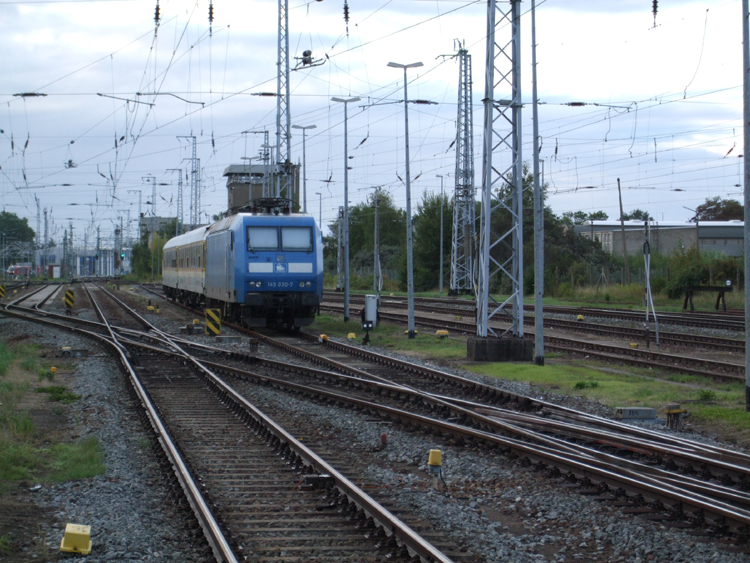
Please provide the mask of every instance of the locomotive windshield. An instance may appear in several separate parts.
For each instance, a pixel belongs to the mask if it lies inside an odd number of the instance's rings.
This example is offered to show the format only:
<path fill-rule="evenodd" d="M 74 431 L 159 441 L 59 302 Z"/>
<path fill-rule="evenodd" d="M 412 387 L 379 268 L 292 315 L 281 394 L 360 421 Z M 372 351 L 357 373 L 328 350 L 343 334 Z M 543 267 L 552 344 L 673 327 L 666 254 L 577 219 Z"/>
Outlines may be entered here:
<path fill-rule="evenodd" d="M 264 251 L 278 251 L 278 231 L 277 227 L 267 227 L 247 226 L 247 250 L 251 252 Z"/>
<path fill-rule="evenodd" d="M 295 251 L 312 252 L 313 248 L 313 236 L 311 227 L 281 227 L 281 234 L 282 250 L 287 251 Z"/>

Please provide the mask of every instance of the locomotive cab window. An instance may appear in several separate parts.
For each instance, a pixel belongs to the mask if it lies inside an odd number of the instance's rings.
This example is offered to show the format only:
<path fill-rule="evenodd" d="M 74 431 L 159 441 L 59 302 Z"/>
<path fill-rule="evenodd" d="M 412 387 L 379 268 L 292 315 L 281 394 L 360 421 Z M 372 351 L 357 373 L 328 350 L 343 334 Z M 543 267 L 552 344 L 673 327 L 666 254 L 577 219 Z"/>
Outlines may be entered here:
<path fill-rule="evenodd" d="M 293 251 L 312 252 L 313 248 L 313 233 L 311 227 L 281 227 L 281 234 L 282 250 L 287 251 Z"/>
<path fill-rule="evenodd" d="M 251 252 L 266 251 L 278 251 L 278 231 L 277 227 L 267 227 L 247 226 L 247 250 Z"/>

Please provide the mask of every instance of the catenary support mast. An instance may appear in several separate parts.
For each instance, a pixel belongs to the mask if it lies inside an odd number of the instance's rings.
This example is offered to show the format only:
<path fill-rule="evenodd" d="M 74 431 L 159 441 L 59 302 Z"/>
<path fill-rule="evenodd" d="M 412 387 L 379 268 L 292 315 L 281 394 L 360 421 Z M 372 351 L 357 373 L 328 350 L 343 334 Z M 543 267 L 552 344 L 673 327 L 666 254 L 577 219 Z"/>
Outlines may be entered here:
<path fill-rule="evenodd" d="M 510 321 L 510 326 L 501 336 L 508 334 L 520 338 L 524 336 L 523 317 L 523 266 L 521 117 L 520 52 L 520 0 L 505 2 L 488 1 L 484 121 L 482 195 L 477 300 L 477 337 L 498 336 L 489 326 L 490 320 L 502 313 L 503 321 Z M 501 303 L 490 297 L 490 288 L 496 281 L 501 287 L 506 279 L 510 295 Z M 493 232 L 492 220 L 495 215 L 509 217 L 509 228 L 503 232 Z"/>
<path fill-rule="evenodd" d="M 474 292 L 473 271 L 474 239 L 475 235 L 475 212 L 473 138 L 471 59 L 467 49 L 459 42 L 458 60 L 459 64 L 459 77 L 456 152 L 454 205 L 451 257 L 450 295 L 455 295 Z"/>
<path fill-rule="evenodd" d="M 290 130 L 291 126 L 289 96 L 289 76 L 290 72 L 289 63 L 288 14 L 288 0 L 279 0 L 278 19 L 278 68 L 277 77 L 276 154 L 276 162 L 277 168 L 275 197 L 293 199 L 290 154 L 291 135 Z"/>

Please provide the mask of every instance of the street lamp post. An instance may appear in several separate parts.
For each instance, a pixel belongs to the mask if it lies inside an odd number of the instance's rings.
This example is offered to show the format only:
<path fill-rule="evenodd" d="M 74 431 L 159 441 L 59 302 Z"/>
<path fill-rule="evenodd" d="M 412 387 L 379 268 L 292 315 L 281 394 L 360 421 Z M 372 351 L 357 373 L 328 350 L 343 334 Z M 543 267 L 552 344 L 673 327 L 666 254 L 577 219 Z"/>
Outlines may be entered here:
<path fill-rule="evenodd" d="M 348 203 L 348 127 L 347 123 L 348 119 L 348 112 L 347 114 L 348 103 L 360 101 L 360 97 L 344 98 L 332 97 L 332 101 L 344 104 L 344 203 L 344 233 L 343 231 L 344 249 L 344 321 L 349 322 L 349 300 L 350 295 L 349 278 L 349 226 Z"/>
<path fill-rule="evenodd" d="M 413 259 L 412 242 L 412 229 L 411 206 L 410 183 L 409 140 L 408 115 L 407 68 L 414 68 L 423 66 L 423 62 L 418 62 L 405 65 L 393 62 L 389 62 L 387 66 L 394 68 L 399 68 L 403 69 L 404 75 L 404 98 L 405 120 L 405 172 L 407 227 L 407 277 L 408 299 L 408 339 L 414 339 L 416 334 L 415 330 L 414 307 Z"/>
<path fill-rule="evenodd" d="M 379 301 L 380 283 L 379 243 L 379 202 L 380 188 L 376 186 L 376 190 L 374 198 L 375 211 L 374 232 L 374 260 L 373 267 L 374 289 Z"/>
<path fill-rule="evenodd" d="M 443 291 L 443 201 L 444 197 L 443 192 L 443 175 L 436 175 L 436 177 L 439 177 L 441 181 L 441 195 L 440 236 L 440 267 L 439 290 L 441 295 Z"/>
<path fill-rule="evenodd" d="M 316 125 L 302 126 L 296 125 L 292 125 L 292 128 L 297 129 L 301 129 L 303 133 L 303 213 L 307 213 L 306 205 L 307 201 L 306 196 L 306 151 L 305 147 L 306 141 L 306 130 L 316 128 Z"/>

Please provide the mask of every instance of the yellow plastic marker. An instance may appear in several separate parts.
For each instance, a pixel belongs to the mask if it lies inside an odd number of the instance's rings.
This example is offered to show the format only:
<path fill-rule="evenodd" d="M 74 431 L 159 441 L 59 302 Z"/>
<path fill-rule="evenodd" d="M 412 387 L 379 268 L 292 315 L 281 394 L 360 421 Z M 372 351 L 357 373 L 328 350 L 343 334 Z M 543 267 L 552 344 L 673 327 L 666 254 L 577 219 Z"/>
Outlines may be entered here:
<path fill-rule="evenodd" d="M 441 450 L 433 449 L 429 451 L 428 464 L 430 466 L 438 466 L 438 467 L 442 465 L 442 454 Z"/>
<path fill-rule="evenodd" d="M 53 367 L 50 368 L 51 373 L 55 374 L 57 370 L 57 368 L 53 366 Z"/>
<path fill-rule="evenodd" d="M 328 336 L 324 334 L 320 334 L 319 337 L 320 340 L 322 341 L 326 341 L 330 338 Z"/>
<path fill-rule="evenodd" d="M 630 345 L 631 348 L 637 348 L 638 346 L 638 344 L 637 343 L 631 342 Z"/>
<path fill-rule="evenodd" d="M 584 320 L 584 316 L 581 314 L 580 313 L 577 317 L 578 322 L 579 321 L 583 321 Z"/>
<path fill-rule="evenodd" d="M 347 338 L 350 340 L 352 340 L 356 338 L 356 334 L 354 333 L 348 333 Z"/>
<path fill-rule="evenodd" d="M 448 336 L 449 335 L 449 331 L 447 330 L 438 330 L 437 332 L 436 330 L 436 335 L 442 338 L 444 338 Z"/>
<path fill-rule="evenodd" d="M 91 527 L 87 525 L 83 525 L 67 523 L 60 549 L 61 551 L 71 553 L 79 553 L 85 555 L 91 554 L 92 544 L 90 539 Z"/>

